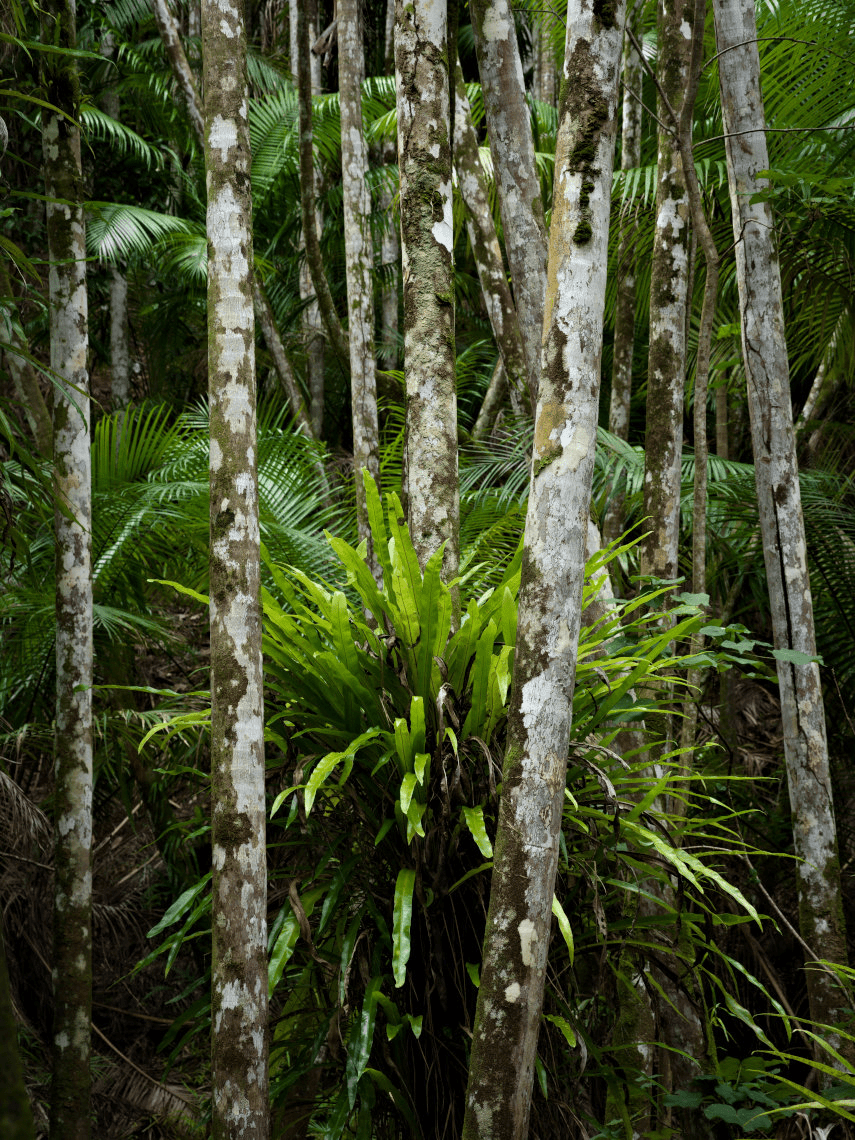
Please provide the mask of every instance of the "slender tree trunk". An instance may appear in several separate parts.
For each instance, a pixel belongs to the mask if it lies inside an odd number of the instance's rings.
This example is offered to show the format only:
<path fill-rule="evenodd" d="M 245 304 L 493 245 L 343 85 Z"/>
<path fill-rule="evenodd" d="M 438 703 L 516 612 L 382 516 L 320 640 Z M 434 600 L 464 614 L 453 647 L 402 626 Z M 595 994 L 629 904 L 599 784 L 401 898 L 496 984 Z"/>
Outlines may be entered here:
<path fill-rule="evenodd" d="M 513 11 L 508 0 L 472 0 L 470 8 L 506 247 L 519 323 L 528 369 L 530 390 L 536 396 L 540 373 L 547 257 L 547 242 L 529 109 L 525 96 L 523 73 L 516 35 Z"/>
<path fill-rule="evenodd" d="M 636 282 L 633 233 L 625 227 L 621 232 L 618 248 L 618 263 L 613 362 L 609 414 L 609 431 L 623 440 L 628 440 L 634 346 L 636 295 Z M 627 171 L 639 167 L 641 156 L 641 132 L 642 122 L 640 98 L 642 70 L 641 60 L 629 35 L 624 39 L 622 80 L 623 87 L 621 145 L 621 171 Z M 612 492 L 603 523 L 603 538 L 607 544 L 618 538 L 624 529 L 624 495 L 620 492 Z M 632 22 L 637 26 L 638 20 L 635 15 Z"/>
<path fill-rule="evenodd" d="M 315 438 L 321 439 L 323 423 L 325 380 L 325 348 L 322 319 L 312 283 L 312 278 L 307 259 L 301 256 L 299 275 L 300 300 L 304 303 L 302 324 L 306 355 L 308 389 L 310 397 L 310 417 L 312 430 Z M 297 44 L 298 0 L 290 0 L 289 18 L 290 22 L 290 48 L 293 74 L 297 82 L 297 71 L 298 49 Z M 310 65 L 312 96 L 320 95 L 321 70 L 319 58 L 311 54 Z M 310 42 L 317 33 L 317 2 L 309 2 L 307 10 Z M 322 218 L 319 208 L 315 203 L 315 233 L 319 235 L 323 227 Z M 300 249 L 302 254 L 305 249 L 305 239 L 301 228 Z"/>
<path fill-rule="evenodd" d="M 454 158 L 460 191 L 467 210 L 467 228 L 486 306 L 497 345 L 501 355 L 507 380 L 516 390 L 528 393 L 530 406 L 534 404 L 516 310 L 507 281 L 501 251 L 490 208 L 486 182 L 461 66 L 458 60 L 455 75 L 456 88 L 454 138 Z"/>
<path fill-rule="evenodd" d="M 263 1139 L 268 1136 L 265 775 L 258 498 L 257 494 L 252 232 L 246 43 L 241 0 L 202 0 L 203 65 L 207 95 L 205 113 L 208 246 L 208 344 L 210 421 L 211 759 L 213 878 L 212 1051 L 213 1132 L 214 1140 Z"/>
<path fill-rule="evenodd" d="M 544 333 L 543 366 L 537 408 L 508 735 L 481 984 L 478 996 L 463 1135 L 467 1140 L 522 1140 L 526 1135 L 544 984 L 565 786 L 597 423 L 612 173 L 624 4 L 603 5 L 591 0 L 570 0 L 565 80 L 560 112 Z"/>
<path fill-rule="evenodd" d="M 394 75 L 395 63 L 395 0 L 386 0 L 385 30 L 384 37 L 384 46 L 385 74 Z"/>
<path fill-rule="evenodd" d="M 678 556 L 684 387 L 686 360 L 685 318 L 688 276 L 689 200 L 675 124 L 669 124 L 666 99 L 679 119 L 688 84 L 693 6 L 686 0 L 658 0 L 658 29 L 659 39 L 657 77 L 660 93 L 657 102 L 659 120 L 658 151 L 657 214 L 652 258 L 647 409 L 645 447 L 644 510 L 651 533 L 642 550 L 642 572 L 667 580 L 678 577 Z"/>
<path fill-rule="evenodd" d="M 57 506 L 55 513 L 56 575 L 56 661 L 54 951 L 53 1083 L 51 1095 L 50 1136 L 59 1140 L 87 1140 L 90 1134 L 91 962 L 92 737 L 92 687 L 91 472 L 89 385 L 87 366 L 88 322 L 80 130 L 71 122 L 78 114 L 79 89 L 76 65 L 70 57 L 53 56 L 45 64 L 44 99 L 64 113 L 43 112 L 43 133 L 49 260 L 51 366 L 57 377 L 53 400 L 54 471 Z M 74 6 L 71 0 L 55 0 L 43 9 L 42 39 L 69 50 L 76 47 Z"/>
<path fill-rule="evenodd" d="M 507 377 L 501 356 L 496 363 L 490 383 L 474 426 L 472 432 L 473 439 L 477 441 L 484 441 L 494 427 L 503 403 L 509 392 Z"/>
<path fill-rule="evenodd" d="M 536 48 L 536 82 L 535 86 L 536 96 L 540 101 L 555 106 L 557 94 L 555 52 L 551 42 L 549 30 L 542 24 L 534 26 L 537 43 Z"/>
<path fill-rule="evenodd" d="M 349 359 L 348 339 L 337 314 L 324 269 L 317 231 L 312 119 L 312 69 L 310 43 L 310 21 L 306 3 L 297 3 L 297 42 L 300 144 L 299 143 L 300 188 L 303 239 L 305 244 L 307 262 L 323 325 L 334 350 L 343 362 Z"/>
<path fill-rule="evenodd" d="M 372 549 L 371 529 L 369 524 L 363 470 L 368 470 L 375 481 L 379 483 L 379 436 L 375 368 L 373 279 L 373 242 L 370 223 L 371 203 L 366 179 L 368 156 L 362 121 L 362 85 L 364 66 L 364 52 L 359 0 L 338 0 L 339 69 L 346 278 L 348 300 L 354 471 L 359 537 Z"/>
<path fill-rule="evenodd" d="M 253 283 L 253 293 L 255 309 L 267 347 L 273 359 L 275 370 L 281 385 L 286 394 L 291 411 L 297 425 L 304 434 L 311 438 L 315 438 L 304 401 L 277 329 L 274 316 L 269 302 L 257 280 Z"/>
<path fill-rule="evenodd" d="M 130 402 L 130 380 L 131 366 L 127 298 L 127 277 L 117 265 L 110 269 L 110 340 L 111 380 L 111 405 L 114 412 L 126 407 Z M 101 105 L 104 111 L 118 122 L 120 118 L 120 98 L 115 84 L 110 83 L 101 97 Z M 114 57 L 116 45 L 113 33 L 105 33 L 101 47 L 101 54 L 109 60 Z"/>
<path fill-rule="evenodd" d="M 127 297 L 128 293 L 127 278 L 119 267 L 112 267 L 110 271 L 110 335 L 111 357 L 111 385 L 112 407 L 114 411 L 125 408 L 131 401 L 130 379 L 131 367 Z"/>
<path fill-rule="evenodd" d="M 728 395 L 726 378 L 722 377 L 715 389 L 716 441 L 716 455 L 723 460 L 728 460 L 730 456 L 729 433 Z"/>
<path fill-rule="evenodd" d="M 384 182 L 379 195 L 379 210 L 385 221 L 380 243 L 380 263 L 382 268 L 381 303 L 381 340 L 383 344 L 383 355 L 386 359 L 386 366 L 396 370 L 399 366 L 399 351 L 398 347 L 399 333 L 399 293 L 401 258 L 400 243 L 400 231 L 398 220 L 393 213 L 393 192 L 388 182 Z M 397 167 L 397 149 L 395 144 L 386 144 L 383 151 L 383 163 Z M 390 0 L 389 9 L 394 12 L 394 0 Z"/>
<path fill-rule="evenodd" d="M 195 82 L 182 45 L 178 28 L 166 0 L 152 0 L 152 10 L 172 71 L 186 108 L 195 136 L 201 140 L 203 131 L 203 122 L 200 102 L 196 90 Z"/>
<path fill-rule="evenodd" d="M 446 6 L 444 0 L 397 0 L 395 41 L 404 301 L 404 323 L 407 408 L 406 434 L 408 519 L 413 542 L 421 565 L 445 542 L 443 569 L 446 581 L 456 578 L 459 562 L 459 496 L 455 370 L 452 181 Z"/>
<path fill-rule="evenodd" d="M 714 0 L 719 69 L 737 264 L 742 334 L 761 529 L 776 649 L 812 655 L 816 653 L 813 614 L 795 447 L 779 265 L 774 239 L 774 224 L 769 204 L 754 197 L 768 185 L 759 172 L 769 169 L 753 0 Z M 822 689 L 818 666 L 780 659 L 777 663 L 798 880 L 801 935 L 817 956 L 845 965 L 846 944 Z M 829 971 L 814 966 L 806 972 L 811 1018 L 831 1028 L 826 1038 L 839 1049 L 841 1042 L 833 1027 L 840 1024 L 844 995 Z"/>
<path fill-rule="evenodd" d="M 35 370 L 26 358 L 18 353 L 29 353 L 29 346 L 18 330 L 20 321 L 8 271 L 8 264 L 5 259 L 0 259 L 0 296 L 10 310 L 10 324 L 1 334 L 9 346 L 4 353 L 7 366 L 11 375 L 16 396 L 21 403 L 26 420 L 40 454 L 47 459 L 52 453 L 52 429 L 51 415 L 41 391 Z"/>

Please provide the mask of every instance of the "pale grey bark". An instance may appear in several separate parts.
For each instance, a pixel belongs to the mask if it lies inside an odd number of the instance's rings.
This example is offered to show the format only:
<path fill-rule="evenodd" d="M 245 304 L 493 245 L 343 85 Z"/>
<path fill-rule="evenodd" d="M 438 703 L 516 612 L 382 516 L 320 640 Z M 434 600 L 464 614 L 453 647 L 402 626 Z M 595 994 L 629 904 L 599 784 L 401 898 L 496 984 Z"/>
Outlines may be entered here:
<path fill-rule="evenodd" d="M 554 203 L 549 255 L 549 285 L 545 307 L 543 365 L 539 388 L 525 536 L 513 685 L 481 983 L 478 996 L 463 1135 L 468 1140 L 522 1140 L 526 1136 L 545 975 L 564 796 L 596 438 L 616 113 L 624 5 L 605 6 L 590 0 L 572 0 L 569 4 L 564 96 L 556 151 Z"/>
<path fill-rule="evenodd" d="M 91 870 L 93 757 L 92 726 L 93 636 L 91 557 L 91 473 L 86 258 L 80 132 L 74 122 L 78 113 L 79 90 L 75 61 L 61 55 L 44 60 L 44 99 L 64 113 L 42 112 L 49 272 L 50 362 L 55 375 L 53 418 L 55 495 L 56 645 L 55 809 L 53 948 L 53 1064 L 50 1119 L 51 1140 L 87 1140 L 90 1134 L 92 941 L 91 934 L 92 882 Z M 70 0 L 56 0 L 42 9 L 42 38 L 66 49 L 76 48 L 74 5 Z"/>
<path fill-rule="evenodd" d="M 303 256 L 305 249 L 305 240 L 301 230 L 300 246 L 301 258 L 299 273 L 299 287 L 301 300 L 304 304 L 301 322 L 306 355 L 307 381 L 310 397 L 310 416 L 312 431 L 316 439 L 322 437 L 325 381 L 325 348 L 322 318 L 312 283 L 312 278 L 307 259 Z M 292 71 L 296 84 L 297 78 L 298 43 L 297 38 L 298 10 L 298 0 L 290 0 L 289 15 L 290 49 Z M 321 90 L 321 62 L 319 57 L 310 55 L 310 72 L 312 97 L 319 95 Z M 317 31 L 317 4 L 310 4 L 307 13 L 309 39 L 314 41 Z M 315 208 L 315 233 L 320 236 L 323 226 L 323 218 L 316 203 Z"/>
<path fill-rule="evenodd" d="M 130 402 L 131 361 L 127 295 L 128 291 L 126 276 L 118 266 L 112 266 L 109 271 L 110 281 L 110 349 L 111 371 L 111 403 L 113 412 L 125 408 Z M 101 98 L 101 105 L 104 111 L 118 122 L 120 115 L 120 98 L 115 85 L 111 83 L 106 88 Z M 115 52 L 115 39 L 112 33 L 107 33 L 102 40 L 101 54 L 111 60 Z"/>
<path fill-rule="evenodd" d="M 386 0 L 386 12 L 384 38 L 384 52 L 385 68 L 386 74 L 394 74 L 395 61 L 394 54 L 395 5 L 395 0 Z"/>
<path fill-rule="evenodd" d="M 112 267 L 110 271 L 110 336 L 111 358 L 111 385 L 112 407 L 114 411 L 124 408 L 130 403 L 131 397 L 130 381 L 131 377 L 131 362 L 127 296 L 128 292 L 127 278 L 119 267 Z"/>
<path fill-rule="evenodd" d="M 253 260 L 246 42 L 242 0 L 202 0 L 202 32 L 205 91 L 205 149 L 208 250 L 208 341 L 210 436 L 211 797 L 213 886 L 212 903 L 212 1103 L 214 1140 L 266 1140 L 269 1130 L 267 1055 L 267 962 L 264 720 L 260 598 L 260 543 L 258 510 Z"/>
<path fill-rule="evenodd" d="M 647 409 L 645 443 L 644 512 L 651 532 L 642 549 L 642 572 L 665 580 L 678 577 L 679 516 L 686 350 L 685 319 L 689 269 L 688 260 L 690 206 L 683 163 L 674 125 L 668 122 L 668 102 L 680 118 L 689 74 L 693 5 L 686 0 L 659 0 L 657 11 L 658 36 L 657 81 L 660 90 L 657 102 L 659 120 L 657 194 L 651 280 Z"/>
<path fill-rule="evenodd" d="M 312 114 L 313 81 L 312 76 L 312 53 L 310 49 L 310 15 L 307 3 L 297 3 L 296 39 L 299 116 L 299 165 L 302 231 L 307 263 L 322 322 L 333 349 L 341 361 L 349 360 L 349 349 L 347 337 L 337 313 L 326 276 L 321 253 L 317 230 Z"/>
<path fill-rule="evenodd" d="M 401 269 L 400 229 L 397 217 L 393 213 L 393 195 L 391 187 L 384 181 L 379 198 L 379 210 L 384 219 L 384 226 L 380 241 L 380 262 L 383 273 L 381 289 L 381 340 L 384 346 L 385 366 L 394 369 L 399 368 L 399 294 Z M 397 149 L 395 143 L 384 146 L 383 162 L 397 166 Z M 394 0 L 389 0 L 389 10 L 394 11 Z M 394 35 L 391 42 L 394 51 Z M 392 61 L 392 74 L 395 69 Z"/>
<path fill-rule="evenodd" d="M 816 654 L 813 612 L 795 447 L 779 265 L 774 238 L 774 222 L 769 204 L 754 197 L 768 185 L 761 172 L 769 169 L 753 0 L 713 0 L 737 268 L 743 352 L 746 372 L 759 512 L 776 648 Z M 822 689 L 818 665 L 781 661 L 777 664 L 796 857 L 801 935 L 816 956 L 846 964 L 846 944 Z M 812 1019 L 831 1028 L 826 1038 L 839 1048 L 841 1041 L 834 1029 L 839 1023 L 846 998 L 828 971 L 815 966 L 805 971 Z"/>
<path fill-rule="evenodd" d="M 555 57 L 555 53 L 548 28 L 541 21 L 534 25 L 534 33 L 536 40 L 536 55 L 535 64 L 534 89 L 537 99 L 555 107 L 557 96 L 557 77 Z"/>
<path fill-rule="evenodd" d="M 609 431 L 624 440 L 628 440 L 635 331 L 636 285 L 634 234 L 632 229 L 623 228 L 618 247 L 618 267 L 613 359 L 609 413 Z M 639 101 L 642 71 L 641 61 L 630 36 L 626 35 L 624 40 L 622 79 L 623 87 L 621 141 L 621 171 L 627 171 L 639 167 L 641 154 L 641 105 Z M 616 490 L 610 497 L 603 523 L 604 540 L 608 544 L 618 538 L 624 529 L 624 495 Z M 630 25 L 638 25 L 640 12 L 634 12 Z"/>
<path fill-rule="evenodd" d="M 495 365 L 490 382 L 472 432 L 473 439 L 477 441 L 484 441 L 494 427 L 504 402 L 509 393 L 509 387 L 503 362 L 500 356 Z"/>
<path fill-rule="evenodd" d="M 375 368 L 373 270 L 373 242 L 370 223 L 371 203 L 367 184 L 368 154 L 363 131 L 361 87 L 364 69 L 364 52 L 359 0 L 338 0 L 339 67 L 343 195 L 350 360 L 354 473 L 359 537 L 373 549 L 363 473 L 366 469 L 379 484 L 379 436 Z"/>
<path fill-rule="evenodd" d="M 473 0 L 470 8 L 505 241 L 519 323 L 529 374 L 529 389 L 536 395 L 540 372 L 547 257 L 547 242 L 529 109 L 525 96 L 523 73 L 516 36 L 513 10 L 508 0 Z"/>
<path fill-rule="evenodd" d="M 406 446 L 408 522 L 421 567 L 444 542 L 443 576 L 447 582 L 457 576 L 459 561 L 459 495 L 455 372 L 452 177 L 446 6 L 444 0 L 397 0 L 395 54 L 403 269 L 405 364 L 407 402 Z"/>
<path fill-rule="evenodd" d="M 198 97 L 192 71 L 188 63 L 180 38 L 178 26 L 166 0 L 152 0 L 152 10 L 174 77 L 187 111 L 194 133 L 198 139 L 202 139 L 203 123 L 200 103 Z"/>
<path fill-rule="evenodd" d="M 455 73 L 454 161 L 460 192 L 467 210 L 467 229 L 492 330 L 504 364 L 505 384 L 527 394 L 530 410 L 534 408 L 534 394 L 529 385 L 529 378 L 517 314 L 508 284 L 499 243 L 490 207 L 486 181 L 461 66 L 458 60 Z"/>

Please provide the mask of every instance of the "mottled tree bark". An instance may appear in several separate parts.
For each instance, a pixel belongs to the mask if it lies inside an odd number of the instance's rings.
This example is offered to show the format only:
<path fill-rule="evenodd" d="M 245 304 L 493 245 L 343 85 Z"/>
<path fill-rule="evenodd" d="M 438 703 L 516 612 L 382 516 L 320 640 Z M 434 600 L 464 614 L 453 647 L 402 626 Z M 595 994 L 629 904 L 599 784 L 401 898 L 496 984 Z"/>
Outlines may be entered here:
<path fill-rule="evenodd" d="M 180 92 L 196 137 L 202 139 L 203 123 L 201 105 L 197 95 L 192 71 L 188 63 L 180 38 L 179 29 L 166 0 L 152 0 L 152 10 L 175 80 Z"/>
<path fill-rule="evenodd" d="M 131 361 L 127 298 L 128 290 L 126 276 L 118 266 L 112 266 L 109 271 L 110 281 L 110 350 L 111 372 L 111 404 L 113 412 L 125 408 L 130 402 L 131 396 L 130 389 Z M 101 98 L 101 105 L 104 111 L 118 122 L 120 117 L 120 97 L 115 84 L 111 83 L 106 88 Z M 116 52 L 115 36 L 107 32 L 102 39 L 101 54 L 111 60 Z"/>
<path fill-rule="evenodd" d="M 120 268 L 112 267 L 110 271 L 110 338 L 111 360 L 111 387 L 112 407 L 114 411 L 124 408 L 130 403 L 131 397 L 130 383 L 131 367 L 128 310 L 127 298 L 128 294 L 127 278 Z"/>
<path fill-rule="evenodd" d="M 463 1136 L 468 1140 L 523 1140 L 527 1133 L 531 1088 L 543 995 L 565 785 L 597 425 L 611 189 L 624 4 L 603 5 L 593 0 L 571 0 L 569 7 L 564 86 L 558 133 L 544 333 L 543 365 L 537 407 L 508 734 L 482 974 L 475 1020 Z"/>
<path fill-rule="evenodd" d="M 645 441 L 644 511 L 651 532 L 642 549 L 642 572 L 663 579 L 677 578 L 684 390 L 686 359 L 685 315 L 688 278 L 689 201 L 676 127 L 669 120 L 667 103 L 680 117 L 688 81 L 694 8 L 690 0 L 659 0 L 657 14 L 659 40 L 657 78 L 660 93 L 657 102 L 659 120 L 658 149 L 657 214 L 652 258 L 647 409 Z"/>
<path fill-rule="evenodd" d="M 380 241 L 380 262 L 383 273 L 381 289 L 381 335 L 387 367 L 397 369 L 399 365 L 398 333 L 399 329 L 399 295 L 401 264 L 400 230 L 397 218 L 393 215 L 393 192 L 388 183 L 384 183 L 379 196 L 379 210 L 385 221 Z M 394 142 L 384 146 L 383 162 L 397 166 L 397 151 Z M 390 0 L 389 8 L 394 11 L 394 0 Z"/>
<path fill-rule="evenodd" d="M 625 228 L 619 241 L 613 360 L 609 413 L 609 431 L 624 440 L 628 439 L 634 345 L 636 294 L 636 281 L 633 233 Z M 623 86 L 621 140 L 621 171 L 627 171 L 639 167 L 641 154 L 641 129 L 642 125 L 640 97 L 642 68 L 641 61 L 632 41 L 627 34 L 624 41 L 622 74 Z M 603 538 L 607 544 L 617 539 L 624 529 L 624 495 L 615 491 L 610 497 L 603 523 Z"/>
<path fill-rule="evenodd" d="M 503 404 L 509 393 L 509 387 L 503 362 L 500 356 L 496 363 L 490 382 L 475 423 L 472 430 L 472 438 L 477 441 L 484 441 L 492 430 L 497 420 Z"/>
<path fill-rule="evenodd" d="M 507 380 L 516 390 L 528 394 L 530 407 L 534 405 L 516 310 L 507 280 L 500 247 L 490 208 L 486 182 L 461 67 L 458 60 L 456 67 L 456 86 L 454 140 L 454 159 L 460 192 L 467 210 L 467 229 L 490 322 L 503 363 Z"/>
<path fill-rule="evenodd" d="M 456 578 L 459 562 L 459 499 L 455 362 L 451 142 L 445 0 L 397 0 L 395 44 L 403 272 L 405 357 L 407 408 L 406 452 L 408 491 L 408 522 L 421 566 L 445 542 L 443 571 L 446 581 Z"/>
<path fill-rule="evenodd" d="M 525 97 L 522 65 L 517 42 L 513 12 L 509 0 L 472 0 L 470 7 L 506 248 L 513 285 L 514 296 L 528 369 L 530 390 L 536 395 L 540 372 L 547 257 L 547 241 L 529 110 Z"/>
<path fill-rule="evenodd" d="M 363 472 L 366 468 L 379 484 L 379 437 L 375 369 L 373 281 L 373 241 L 370 223 L 371 201 L 366 179 L 368 156 L 362 121 L 362 84 L 364 68 L 364 52 L 359 0 L 338 0 L 339 67 L 345 254 L 348 305 L 354 471 L 359 539 L 366 540 L 370 552 L 372 545 Z"/>
<path fill-rule="evenodd" d="M 31 1106 L 26 1090 L 17 1039 L 17 1024 L 13 1008 L 2 925 L 0 919 L 0 1135 L 5 1140 L 35 1140 L 35 1131 Z"/>
<path fill-rule="evenodd" d="M 53 968 L 54 990 L 53 1059 L 50 1122 L 50 1137 L 65 1140 L 88 1140 L 90 1133 L 90 1089 L 92 953 L 91 939 L 92 756 L 92 683 L 91 474 L 86 259 L 80 133 L 72 121 L 78 115 L 79 87 L 75 63 L 70 57 L 44 56 L 44 99 L 66 114 L 43 112 L 43 138 L 49 259 L 50 361 L 56 377 L 53 399 L 54 472 L 57 507 L 55 511 L 56 619 L 55 843 Z M 73 0 L 55 0 L 44 7 L 42 19 L 42 39 L 67 49 L 75 48 L 76 35 Z"/>
<path fill-rule="evenodd" d="M 322 321 L 332 347 L 342 361 L 349 360 L 348 339 L 337 314 L 325 272 L 317 232 L 312 116 L 312 86 L 309 15 L 306 3 L 297 3 L 297 60 L 299 108 L 299 166 L 303 240 L 305 244 L 307 262 Z"/>
<path fill-rule="evenodd" d="M 307 382 L 310 398 L 310 420 L 314 438 L 322 438 L 325 382 L 325 346 L 322 319 L 312 283 L 311 273 L 306 258 L 302 256 L 299 271 L 300 296 L 304 306 L 301 320 L 306 353 Z M 297 0 L 290 0 L 289 17 L 290 29 L 290 55 L 295 83 L 297 82 L 297 25 L 298 21 Z M 310 58 L 310 71 L 312 96 L 320 95 L 321 87 L 321 59 L 312 54 Z M 307 17 L 310 42 L 317 34 L 317 4 L 312 0 L 307 5 Z M 322 229 L 322 218 L 316 203 L 315 208 L 315 233 L 319 235 Z M 301 228 L 300 249 L 302 254 L 305 249 L 305 240 Z"/>
<path fill-rule="evenodd" d="M 537 99 L 554 106 L 556 102 L 557 92 L 555 54 L 550 38 L 549 32 L 543 24 L 535 25 L 536 49 L 535 72 L 534 88 Z"/>
<path fill-rule="evenodd" d="M 795 447 L 779 265 L 774 239 L 774 223 L 768 202 L 754 199 L 768 184 L 759 172 L 769 169 L 753 0 L 713 0 L 728 169 L 735 238 L 742 335 L 762 539 L 776 648 L 816 654 L 813 613 Z M 817 956 L 845 965 L 846 945 L 822 689 L 818 665 L 777 661 L 785 751 L 798 871 L 799 910 L 801 935 Z M 805 973 L 812 1019 L 831 1028 L 826 1038 L 839 1049 L 842 1043 L 834 1028 L 840 1024 L 844 995 L 829 971 L 814 966 Z"/>
<path fill-rule="evenodd" d="M 0 259 L 0 297 L 9 309 L 9 324 L 0 331 L 0 336 L 8 345 L 4 352 L 5 360 L 11 375 L 16 396 L 21 403 L 27 423 L 40 454 L 47 459 L 52 453 L 52 426 L 51 415 L 41 391 L 35 370 L 23 354 L 29 354 L 29 346 L 19 331 L 20 321 L 8 271 L 8 265 L 5 259 Z"/>
<path fill-rule="evenodd" d="M 213 1137 L 217 1140 L 263 1140 L 268 1136 L 265 775 L 257 461 L 253 292 L 253 261 L 246 41 L 241 0 L 203 0 L 202 8 L 208 244 L 208 350 L 210 422 L 210 500 L 211 742 L 212 843 L 213 850 L 212 1067 Z"/>

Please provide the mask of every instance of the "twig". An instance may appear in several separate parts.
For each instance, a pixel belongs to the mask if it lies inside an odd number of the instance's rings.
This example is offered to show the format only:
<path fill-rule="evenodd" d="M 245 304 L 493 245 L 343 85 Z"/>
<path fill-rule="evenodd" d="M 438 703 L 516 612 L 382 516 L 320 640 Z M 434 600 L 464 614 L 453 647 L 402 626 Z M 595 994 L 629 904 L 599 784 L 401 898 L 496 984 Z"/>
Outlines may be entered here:
<path fill-rule="evenodd" d="M 772 41 L 791 42 L 813 46 L 822 47 L 825 53 L 851 64 L 851 59 L 832 51 L 817 41 L 813 41 L 784 36 L 765 36 L 747 40 L 729 46 L 716 53 L 704 64 L 704 68 L 712 63 L 725 53 L 753 43 Z"/>
<path fill-rule="evenodd" d="M 53 871 L 54 868 L 43 863 L 9 852 L 0 852 L 0 857 L 11 858 L 18 861 L 24 862 L 48 871 Z"/>
<path fill-rule="evenodd" d="M 112 1050 L 128 1065 L 141 1076 L 168 1095 L 180 1100 L 190 1107 L 191 1102 L 179 1093 L 159 1081 L 137 1065 L 111 1042 L 95 1024 L 91 1022 L 91 1028 L 104 1042 Z"/>
<path fill-rule="evenodd" d="M 135 1011 L 112 1006 L 104 1003 L 92 1001 L 93 1006 L 119 1013 L 123 1015 L 170 1026 L 174 1024 L 174 1019 L 163 1018 L 145 1014 Z"/>

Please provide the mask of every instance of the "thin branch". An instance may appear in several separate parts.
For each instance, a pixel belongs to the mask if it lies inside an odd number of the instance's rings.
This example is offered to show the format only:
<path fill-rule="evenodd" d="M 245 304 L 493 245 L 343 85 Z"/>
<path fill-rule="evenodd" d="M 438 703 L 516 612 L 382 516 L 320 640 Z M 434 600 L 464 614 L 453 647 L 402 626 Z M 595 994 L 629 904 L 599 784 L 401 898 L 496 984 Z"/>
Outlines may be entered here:
<path fill-rule="evenodd" d="M 632 88 L 627 87 L 621 79 L 621 87 L 630 94 L 630 96 L 638 102 L 644 111 L 646 111 L 662 130 L 669 134 L 673 134 L 673 128 L 662 122 L 658 117 L 644 102 L 641 96 L 635 92 Z"/>
<path fill-rule="evenodd" d="M 693 145 L 693 150 L 713 142 L 748 134 L 753 133 L 800 133 L 809 132 L 855 130 L 855 123 L 846 125 L 822 127 L 818 126 L 798 128 L 780 128 L 766 127 L 750 128 L 742 131 L 726 133 L 700 140 Z"/>
<path fill-rule="evenodd" d="M 129 1066 L 140 1075 L 156 1087 L 175 1099 L 184 1102 L 189 1109 L 192 1104 L 179 1093 L 160 1082 L 136 1064 L 112 1043 L 92 1021 L 91 1028 L 105 1043 L 113 1051 Z"/>
<path fill-rule="evenodd" d="M 852 59 L 832 51 L 818 42 L 785 36 L 765 36 L 747 40 L 728 46 L 709 58 L 703 66 L 706 68 L 724 54 L 728 52 L 753 43 L 766 42 L 790 42 L 804 44 L 810 46 L 821 47 L 826 54 L 851 64 Z"/>

